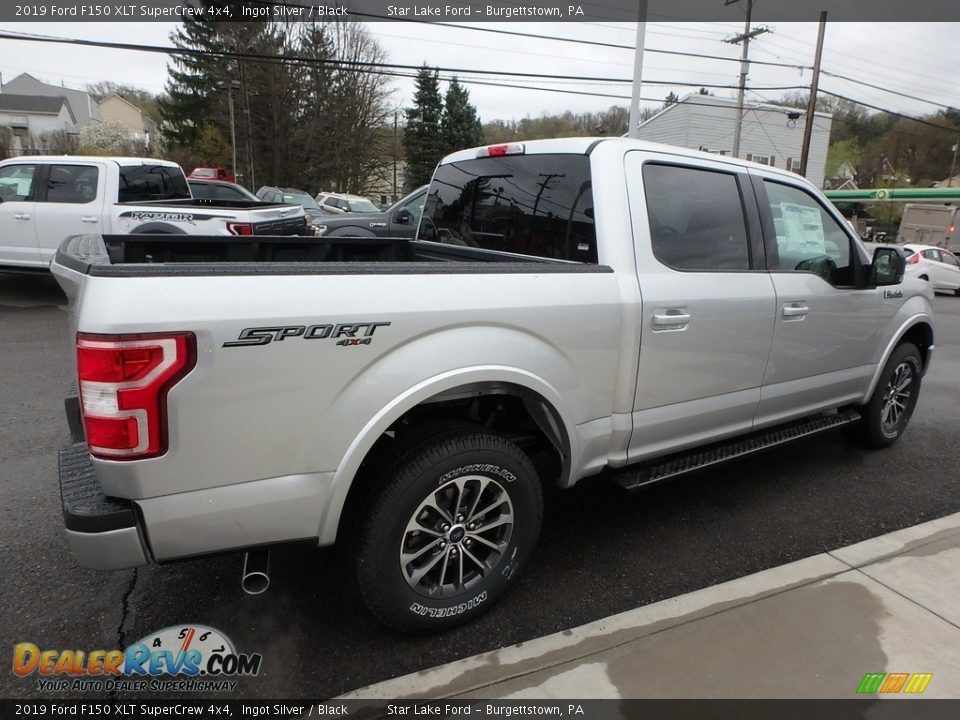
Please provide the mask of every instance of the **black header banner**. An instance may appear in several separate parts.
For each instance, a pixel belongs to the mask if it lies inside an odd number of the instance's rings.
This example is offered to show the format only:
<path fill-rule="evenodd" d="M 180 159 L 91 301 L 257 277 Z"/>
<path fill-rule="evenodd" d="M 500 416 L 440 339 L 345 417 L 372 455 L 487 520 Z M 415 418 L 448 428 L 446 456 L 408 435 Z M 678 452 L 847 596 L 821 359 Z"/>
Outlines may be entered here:
<path fill-rule="evenodd" d="M 161 0 L 101 2 L 94 0 L 36 0 L 32 2 L 11 2 L 5 0 L 0 5 L 0 22 L 141 22 L 146 21 L 175 22 L 187 19 L 204 19 L 231 22 L 278 20 L 293 22 L 314 22 L 356 20 L 366 22 L 399 21 L 435 22 L 637 22 L 642 0 Z M 752 13 L 754 22 L 817 21 L 821 11 L 827 11 L 830 22 L 893 22 L 916 21 L 933 22 L 960 21 L 960 2 L 952 0 L 764 0 L 755 4 Z M 722 0 L 647 0 L 646 19 L 651 22 L 718 21 L 742 21 L 746 0 L 726 3 Z"/>

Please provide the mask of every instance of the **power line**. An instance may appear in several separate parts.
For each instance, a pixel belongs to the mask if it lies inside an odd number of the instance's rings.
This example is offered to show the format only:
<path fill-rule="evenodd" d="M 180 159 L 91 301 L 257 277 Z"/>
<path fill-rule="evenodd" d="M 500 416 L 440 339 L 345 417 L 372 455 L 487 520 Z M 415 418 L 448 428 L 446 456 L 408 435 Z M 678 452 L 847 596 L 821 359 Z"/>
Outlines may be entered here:
<path fill-rule="evenodd" d="M 0 33 L 0 39 L 4 39 L 116 49 L 167 54 L 302 63 L 311 65 L 332 66 L 340 68 L 361 69 L 372 72 L 381 69 L 419 71 L 421 66 L 379 62 L 350 60 L 330 60 L 292 55 L 280 54 L 267 56 L 256 53 L 225 50 L 204 50 L 118 42 L 85 40 L 73 38 L 6 33 Z M 630 84 L 633 79 L 571 75 L 555 75 L 514 71 L 481 70 L 468 68 L 433 67 L 439 71 L 458 75 L 463 74 L 556 80 L 586 81 L 599 83 Z M 732 85 L 672 80 L 644 79 L 644 83 L 672 87 L 700 87 L 722 89 L 733 89 Z M 756 89 L 769 90 L 801 89 L 802 86 L 764 86 Z"/>
<path fill-rule="evenodd" d="M 480 32 L 578 44 L 629 50 L 635 50 L 633 45 L 550 36 L 491 28 L 475 27 L 454 23 L 432 23 L 424 20 L 404 19 L 408 22 L 415 22 L 420 24 L 435 25 Z M 931 100 L 880 86 L 842 74 L 821 70 L 824 74 L 885 92 L 945 109 L 951 109 L 951 106 Z M 646 48 L 644 52 L 739 63 L 741 59 L 708 54 L 653 48 Z M 750 65 L 780 67 L 799 70 L 811 70 L 812 66 L 806 64 L 757 60 L 752 59 Z M 387 17 L 369 13 L 353 13 L 359 15 L 380 19 Z M 596 23 L 585 24 L 607 27 Z M 694 82 L 691 86 L 702 85 Z"/>
<path fill-rule="evenodd" d="M 822 74 L 839 79 L 845 80 L 859 85 L 902 97 L 921 102 L 945 109 L 953 109 L 952 106 L 940 103 L 913 95 L 901 92 L 873 84 L 862 80 L 858 80 L 841 74 L 830 72 L 826 70 L 821 70 Z"/>
<path fill-rule="evenodd" d="M 432 22 L 410 18 L 390 18 L 388 19 L 432 26 L 439 26 L 478 32 L 568 43 L 634 51 L 634 45 L 570 38 L 559 36 L 550 36 L 524 32 L 472 26 L 454 23 Z M 730 62 L 740 62 L 739 58 L 733 58 L 710 54 L 652 48 L 647 47 L 644 52 Z M 796 64 L 767 61 L 752 61 L 753 64 L 803 70 L 812 68 L 802 64 Z M 377 19 L 387 19 L 387 16 L 369 13 L 354 12 L 355 15 Z"/>
<path fill-rule="evenodd" d="M 918 118 L 885 108 L 867 103 L 821 88 L 820 92 L 833 97 L 844 100 L 894 116 L 938 129 L 950 132 L 956 135 L 960 130 L 956 127 L 951 128 L 946 126 L 937 124 L 921 118 Z"/>

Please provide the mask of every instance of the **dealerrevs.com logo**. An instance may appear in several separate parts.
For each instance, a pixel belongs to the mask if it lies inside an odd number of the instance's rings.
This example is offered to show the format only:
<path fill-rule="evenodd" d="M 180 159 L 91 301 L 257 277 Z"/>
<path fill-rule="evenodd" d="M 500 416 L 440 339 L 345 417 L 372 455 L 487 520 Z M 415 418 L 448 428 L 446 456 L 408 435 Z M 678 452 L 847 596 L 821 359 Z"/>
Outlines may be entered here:
<path fill-rule="evenodd" d="M 32 642 L 19 643 L 14 647 L 13 672 L 20 677 L 36 677 L 40 691 L 84 691 L 97 692 L 152 691 L 221 692 L 234 690 L 238 683 L 235 677 L 258 675 L 262 661 L 261 654 L 238 653 L 230 639 L 216 629 L 199 625 L 170 626 L 146 636 L 123 650 L 42 650 Z"/>

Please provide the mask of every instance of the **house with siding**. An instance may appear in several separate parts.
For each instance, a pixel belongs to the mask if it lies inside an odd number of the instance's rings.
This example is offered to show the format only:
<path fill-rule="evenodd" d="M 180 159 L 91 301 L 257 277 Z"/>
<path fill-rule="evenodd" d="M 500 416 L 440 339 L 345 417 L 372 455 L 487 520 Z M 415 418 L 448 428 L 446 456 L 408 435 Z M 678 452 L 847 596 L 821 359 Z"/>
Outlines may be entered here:
<path fill-rule="evenodd" d="M 134 105 L 118 95 L 113 94 L 100 101 L 99 106 L 101 121 L 115 121 L 127 130 L 131 138 L 146 145 L 150 144 L 151 138 L 156 138 L 157 128 L 156 122 L 146 115 Z"/>
<path fill-rule="evenodd" d="M 695 94 L 689 94 L 639 125 L 638 139 L 702 150 L 723 155 L 732 155 L 733 137 L 738 107 L 735 99 Z M 799 173 L 805 111 L 777 105 L 745 102 L 743 109 L 740 150 L 740 156 L 745 159 Z M 823 187 L 832 121 L 832 113 L 815 112 L 810 149 L 808 179 L 818 187 Z"/>
<path fill-rule="evenodd" d="M 64 132 L 71 135 L 77 134 L 76 120 L 65 97 L 50 97 L 4 93 L 0 93 L 0 126 L 9 127 L 13 137 L 12 151 L 16 154 L 25 154 L 38 152 L 38 141 L 45 135 L 57 132 Z"/>
<path fill-rule="evenodd" d="M 99 121 L 100 117 L 99 108 L 97 103 L 88 92 L 46 83 L 27 73 L 22 73 L 0 87 L 0 94 L 10 94 L 46 97 L 58 97 L 65 98 L 78 128 L 82 128 L 91 122 Z"/>

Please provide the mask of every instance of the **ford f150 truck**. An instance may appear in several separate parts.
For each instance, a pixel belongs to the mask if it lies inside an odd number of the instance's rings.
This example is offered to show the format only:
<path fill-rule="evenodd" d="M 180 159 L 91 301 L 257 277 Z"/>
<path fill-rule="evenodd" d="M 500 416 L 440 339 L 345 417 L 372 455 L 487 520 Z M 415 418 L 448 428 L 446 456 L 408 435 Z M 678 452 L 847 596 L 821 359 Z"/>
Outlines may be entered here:
<path fill-rule="evenodd" d="M 212 235 L 278 235 L 305 234 L 306 226 L 302 208 L 257 202 L 193 199 L 181 167 L 174 163 L 155 159 L 72 156 L 15 157 L 0 163 L 0 268 L 7 270 L 47 269 L 57 248 L 66 237 L 89 232 Z"/>
<path fill-rule="evenodd" d="M 630 490 L 815 433 L 840 428 L 871 448 L 891 445 L 906 429 L 934 349 L 930 284 L 904 277 L 904 259 L 894 248 L 879 248 L 871 259 L 846 222 L 812 185 L 794 173 L 714 155 L 623 139 L 565 139 L 486 147 L 454 153 L 440 162 L 430 186 L 417 239 L 347 238 L 281 239 L 218 244 L 217 238 L 118 236 L 73 238 L 60 248 L 52 268 L 70 299 L 80 398 L 67 401 L 75 442 L 60 454 L 60 477 L 67 539 L 82 566 L 110 569 L 227 551 L 246 551 L 245 587 L 254 593 L 267 587 L 269 545 L 297 541 L 350 548 L 364 601 L 380 620 L 397 629 L 436 630 L 472 619 L 497 601 L 531 555 L 543 515 L 541 482 L 567 487 L 601 471 Z"/>

